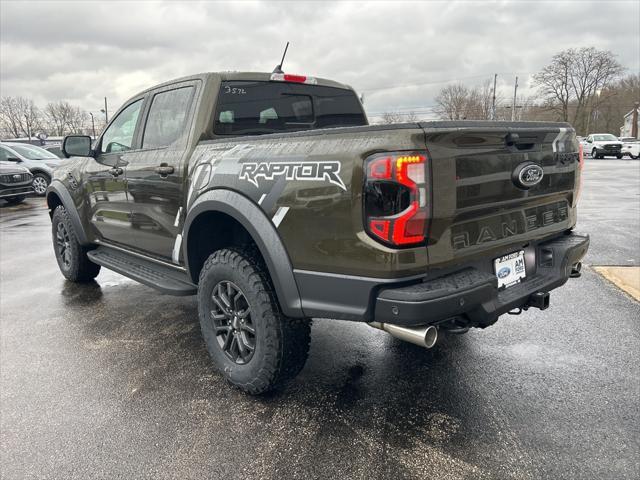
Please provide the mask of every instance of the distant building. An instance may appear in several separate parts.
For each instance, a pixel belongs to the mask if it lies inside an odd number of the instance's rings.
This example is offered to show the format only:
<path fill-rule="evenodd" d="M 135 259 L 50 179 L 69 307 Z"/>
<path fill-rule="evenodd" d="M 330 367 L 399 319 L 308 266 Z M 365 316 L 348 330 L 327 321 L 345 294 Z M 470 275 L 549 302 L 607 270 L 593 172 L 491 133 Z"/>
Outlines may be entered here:
<path fill-rule="evenodd" d="M 624 117 L 624 121 L 623 125 L 620 129 L 620 137 L 630 137 L 634 136 L 633 133 L 633 124 L 634 110 L 630 110 Z M 639 113 L 635 116 L 636 120 L 636 132 L 640 132 L 640 108 L 635 109 Z"/>

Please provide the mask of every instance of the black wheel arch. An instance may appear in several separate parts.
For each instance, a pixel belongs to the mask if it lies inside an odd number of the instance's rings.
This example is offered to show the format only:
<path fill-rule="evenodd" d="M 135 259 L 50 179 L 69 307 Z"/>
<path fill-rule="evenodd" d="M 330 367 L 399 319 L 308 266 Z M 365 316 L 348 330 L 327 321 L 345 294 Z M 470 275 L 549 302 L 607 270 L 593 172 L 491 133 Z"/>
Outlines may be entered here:
<path fill-rule="evenodd" d="M 54 211 L 57 206 L 62 205 L 67 212 L 74 228 L 78 242 L 82 245 L 90 245 L 88 238 L 80 220 L 80 216 L 72 197 L 67 188 L 61 181 L 54 179 L 49 185 L 45 194 L 50 216 L 52 216 Z"/>
<path fill-rule="evenodd" d="M 197 219 L 204 215 L 213 214 L 222 214 L 232 218 L 248 233 L 264 260 L 275 290 L 281 309 L 286 316 L 299 318 L 305 316 L 302 309 L 300 295 L 289 256 L 275 227 L 271 221 L 259 207 L 251 200 L 243 195 L 231 190 L 223 189 L 214 189 L 204 193 L 197 198 L 190 208 L 186 217 L 183 230 L 182 251 L 188 274 L 194 283 L 198 282 L 199 268 L 197 256 L 189 254 L 189 235 L 193 232 L 192 227 L 198 223 Z"/>

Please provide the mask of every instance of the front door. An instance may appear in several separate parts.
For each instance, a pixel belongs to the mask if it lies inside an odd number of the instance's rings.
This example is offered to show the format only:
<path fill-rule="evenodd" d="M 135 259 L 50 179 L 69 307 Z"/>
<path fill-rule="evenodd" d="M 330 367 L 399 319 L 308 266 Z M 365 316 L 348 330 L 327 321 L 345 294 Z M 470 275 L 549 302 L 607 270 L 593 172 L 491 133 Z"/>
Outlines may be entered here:
<path fill-rule="evenodd" d="M 83 172 L 90 209 L 88 213 L 92 224 L 98 232 L 100 237 L 111 242 L 125 243 L 132 229 L 130 210 L 127 200 L 125 176 L 129 156 L 137 151 L 136 137 L 143 99 L 139 99 L 132 102 L 119 112 L 107 128 L 97 146 L 95 161 L 88 161 Z"/>
<path fill-rule="evenodd" d="M 141 149 L 129 158 L 126 171 L 127 196 L 131 213 L 131 247 L 148 254 L 178 263 L 181 240 L 181 209 L 183 202 L 183 192 L 184 176 L 190 122 L 197 84 L 192 82 L 165 86 L 149 94 L 145 111 L 145 119 L 140 140 Z"/>

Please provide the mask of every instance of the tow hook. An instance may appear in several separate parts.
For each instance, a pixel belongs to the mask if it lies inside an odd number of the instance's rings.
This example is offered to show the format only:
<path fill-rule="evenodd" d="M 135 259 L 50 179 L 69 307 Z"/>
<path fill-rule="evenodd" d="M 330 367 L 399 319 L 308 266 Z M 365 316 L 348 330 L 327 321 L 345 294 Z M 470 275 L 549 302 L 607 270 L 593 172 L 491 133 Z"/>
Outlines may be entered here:
<path fill-rule="evenodd" d="M 577 262 L 577 263 L 573 265 L 569 276 L 571 278 L 577 278 L 581 277 L 581 270 L 582 264 L 581 262 Z"/>
<path fill-rule="evenodd" d="M 550 295 L 548 292 L 536 292 L 530 296 L 527 303 L 527 307 L 532 307 L 537 308 L 541 310 L 545 310 L 549 307 Z"/>

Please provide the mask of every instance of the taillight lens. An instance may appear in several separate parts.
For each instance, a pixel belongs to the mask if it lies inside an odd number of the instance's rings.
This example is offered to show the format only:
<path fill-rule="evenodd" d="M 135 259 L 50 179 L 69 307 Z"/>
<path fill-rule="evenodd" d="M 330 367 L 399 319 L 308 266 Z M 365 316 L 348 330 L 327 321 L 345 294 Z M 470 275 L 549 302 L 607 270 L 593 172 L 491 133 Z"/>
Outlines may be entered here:
<path fill-rule="evenodd" d="M 375 239 L 392 246 L 407 246 L 425 243 L 429 208 L 427 194 L 427 152 L 398 152 L 375 154 L 365 160 L 364 211 L 366 231 Z"/>

